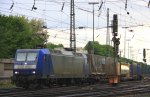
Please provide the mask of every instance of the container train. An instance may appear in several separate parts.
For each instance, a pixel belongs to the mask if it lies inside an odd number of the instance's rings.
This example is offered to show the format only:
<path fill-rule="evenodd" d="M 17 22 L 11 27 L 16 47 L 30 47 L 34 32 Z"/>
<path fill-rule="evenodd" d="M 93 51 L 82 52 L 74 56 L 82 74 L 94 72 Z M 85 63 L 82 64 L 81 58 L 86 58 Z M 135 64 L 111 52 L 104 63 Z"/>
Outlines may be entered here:
<path fill-rule="evenodd" d="M 90 54 L 76 53 L 75 53 L 71 51 L 59 50 L 39 49 L 18 49 L 16 52 L 13 69 L 13 74 L 12 81 L 16 86 L 25 88 L 34 87 L 48 86 L 50 87 L 56 85 L 79 85 L 85 83 L 93 84 L 94 83 L 99 82 L 103 82 L 108 80 L 108 75 L 107 71 L 111 72 L 113 74 L 114 72 L 112 68 L 114 68 L 114 63 L 115 63 L 113 58 Z M 133 70 L 138 68 L 132 68 L 130 72 L 132 74 L 138 71 L 133 72 Z M 121 71 L 118 69 L 117 67 L 117 71 Z M 139 73 L 135 73 L 139 75 L 141 74 Z M 119 72 L 117 74 L 120 76 Z"/>

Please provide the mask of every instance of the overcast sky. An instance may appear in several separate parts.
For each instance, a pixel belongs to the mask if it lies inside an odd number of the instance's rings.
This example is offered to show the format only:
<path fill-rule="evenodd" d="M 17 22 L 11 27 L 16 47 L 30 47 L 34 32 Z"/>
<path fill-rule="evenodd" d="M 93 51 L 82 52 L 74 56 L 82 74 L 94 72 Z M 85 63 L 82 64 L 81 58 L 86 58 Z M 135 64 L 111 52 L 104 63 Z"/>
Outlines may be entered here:
<path fill-rule="evenodd" d="M 94 13 L 95 21 L 95 37 L 94 35 L 95 40 L 100 42 L 100 44 L 106 44 L 106 27 L 105 29 L 107 22 L 107 8 L 109 8 L 110 23 L 112 20 L 113 14 L 118 14 L 119 31 L 118 32 L 121 39 L 120 50 L 122 52 L 122 56 L 124 56 L 124 46 L 126 46 L 125 50 L 125 57 L 128 58 L 142 61 L 142 52 L 143 48 L 150 49 L 150 37 L 149 39 L 150 33 L 150 7 L 148 7 L 148 4 L 149 0 L 127 0 L 127 4 L 125 0 L 74 0 L 75 2 L 75 19 L 76 31 L 77 43 L 77 47 L 84 47 L 87 42 L 92 40 L 92 24 L 93 20 L 92 13 L 92 5 L 87 4 L 92 1 L 95 1 L 100 3 L 94 6 L 95 15 Z M 69 42 L 70 14 L 70 0 L 35 0 L 35 6 L 34 4 L 34 0 L 0 0 L 0 14 L 25 16 L 30 19 L 34 18 L 43 20 L 49 29 L 49 42 L 58 43 L 62 43 L 67 47 L 69 46 Z M 150 52 L 148 49 L 147 51 L 147 58 L 149 64 L 150 62 Z M 32 9 L 33 5 L 37 8 L 36 10 Z M 85 27 L 85 29 L 78 29 L 78 27 Z M 124 40 L 126 40 L 126 45 L 124 44 Z M 126 31 L 126 39 L 125 38 L 124 36 Z M 129 27 L 127 29 L 123 28 L 125 27 Z M 129 57 L 128 55 L 128 51 L 129 51 Z M 127 5 L 126 7 L 125 9 L 125 5 Z M 128 46 L 130 49 L 128 50 Z M 112 38 L 111 36 L 110 39 Z"/>

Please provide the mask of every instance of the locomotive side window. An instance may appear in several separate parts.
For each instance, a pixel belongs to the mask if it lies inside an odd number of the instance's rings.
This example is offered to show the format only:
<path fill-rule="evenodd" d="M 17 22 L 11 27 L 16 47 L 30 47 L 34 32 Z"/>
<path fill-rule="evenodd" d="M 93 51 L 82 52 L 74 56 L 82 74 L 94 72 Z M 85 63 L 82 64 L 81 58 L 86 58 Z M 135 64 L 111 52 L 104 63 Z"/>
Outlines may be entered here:
<path fill-rule="evenodd" d="M 28 53 L 27 56 L 27 61 L 35 61 L 37 56 L 37 53 Z"/>
<path fill-rule="evenodd" d="M 17 57 L 16 61 L 25 61 L 26 59 L 26 53 L 17 53 Z"/>
<path fill-rule="evenodd" d="M 44 53 L 43 59 L 44 57 L 44 61 L 46 61 L 46 55 Z"/>
<path fill-rule="evenodd" d="M 44 54 L 43 58 L 44 56 L 44 60 L 45 62 L 49 60 L 48 59 L 50 55 L 46 54 Z"/>

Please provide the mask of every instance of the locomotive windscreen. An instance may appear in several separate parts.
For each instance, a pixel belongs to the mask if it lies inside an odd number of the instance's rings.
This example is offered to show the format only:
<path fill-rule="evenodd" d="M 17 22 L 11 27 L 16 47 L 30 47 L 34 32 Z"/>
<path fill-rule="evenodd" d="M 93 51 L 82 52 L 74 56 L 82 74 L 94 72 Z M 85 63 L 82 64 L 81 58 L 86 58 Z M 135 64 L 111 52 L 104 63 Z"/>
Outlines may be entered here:
<path fill-rule="evenodd" d="M 17 53 L 16 60 L 17 61 L 35 61 L 37 56 L 37 53 L 23 53 L 19 52 L 21 53 Z"/>
<path fill-rule="evenodd" d="M 16 57 L 16 62 L 14 64 L 14 69 L 35 69 L 36 67 L 35 63 L 36 65 L 35 60 L 36 62 L 37 53 L 35 52 L 28 52 L 22 51 L 24 52 L 17 52 Z"/>

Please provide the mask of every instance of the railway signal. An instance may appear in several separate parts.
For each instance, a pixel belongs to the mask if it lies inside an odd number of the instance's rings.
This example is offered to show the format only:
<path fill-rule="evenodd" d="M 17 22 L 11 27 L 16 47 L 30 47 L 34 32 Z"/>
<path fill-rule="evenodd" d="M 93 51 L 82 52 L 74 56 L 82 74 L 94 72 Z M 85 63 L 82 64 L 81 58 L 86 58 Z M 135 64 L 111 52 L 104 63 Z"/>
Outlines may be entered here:
<path fill-rule="evenodd" d="M 118 21 L 117 14 L 114 14 L 113 17 L 113 27 L 112 25 L 113 29 L 113 36 L 117 36 L 118 34 Z"/>
<path fill-rule="evenodd" d="M 113 17 L 113 27 L 112 25 L 113 31 L 113 38 L 112 39 L 114 43 L 114 57 L 118 56 L 119 46 L 120 42 L 120 38 L 116 38 L 118 34 L 118 19 L 117 14 L 114 14 Z"/>
<path fill-rule="evenodd" d="M 114 74 L 110 75 L 109 78 L 109 83 L 112 84 L 117 84 L 119 82 L 120 78 L 119 77 L 120 73 L 118 72 L 117 71 L 117 67 L 119 66 L 117 66 L 119 54 L 118 55 L 120 40 L 120 38 L 117 38 L 118 34 L 118 19 L 117 14 L 114 14 L 113 17 L 113 26 L 112 24 L 113 33 L 112 31 L 113 36 L 112 40 L 114 45 L 113 44 L 114 48 L 114 66 L 113 70 Z"/>
<path fill-rule="evenodd" d="M 146 49 L 144 47 L 143 52 L 143 61 L 146 62 Z"/>

